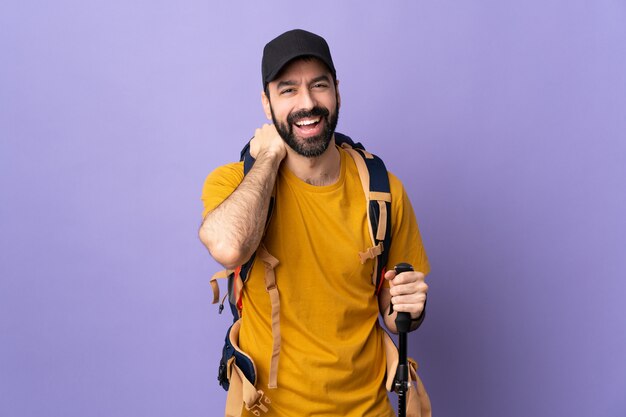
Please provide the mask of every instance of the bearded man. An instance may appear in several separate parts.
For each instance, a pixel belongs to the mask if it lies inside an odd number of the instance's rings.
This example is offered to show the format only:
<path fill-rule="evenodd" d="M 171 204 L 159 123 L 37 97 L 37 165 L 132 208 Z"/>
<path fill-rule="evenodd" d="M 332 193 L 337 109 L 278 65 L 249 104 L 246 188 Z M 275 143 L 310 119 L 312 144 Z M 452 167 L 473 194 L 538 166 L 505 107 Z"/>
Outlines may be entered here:
<path fill-rule="evenodd" d="M 308 416 L 393 416 L 385 388 L 386 364 L 384 341 L 386 334 L 377 321 L 380 313 L 387 328 L 394 333 L 396 312 L 408 312 L 415 321 L 422 317 L 428 288 L 424 280 L 429 267 L 411 204 L 401 183 L 394 175 L 389 174 L 393 244 L 388 250 L 386 281 L 378 292 L 372 280 L 373 259 L 361 260 L 355 255 L 371 245 L 363 188 L 355 162 L 342 147 L 335 145 L 335 132 L 341 103 L 336 72 L 327 43 L 322 37 L 302 30 L 293 30 L 276 37 L 265 46 L 262 61 L 262 107 L 270 123 L 256 129 L 249 148 L 255 164 L 244 176 L 243 162 L 220 166 L 208 176 L 203 189 L 204 219 L 199 232 L 200 238 L 215 260 L 229 269 L 236 269 L 257 254 L 240 297 L 242 316 L 237 325 L 236 347 L 255 363 L 256 389 L 271 399 L 257 409 L 243 404 L 227 406 L 227 415 Z M 392 266 L 401 262 L 411 263 L 416 270 L 396 275 Z M 280 346 L 276 348 L 276 321 L 279 325 Z M 274 198 L 270 221 L 266 224 L 272 194 Z M 269 285 L 266 280 L 268 265 L 274 281 Z M 389 315 L 392 301 L 395 312 Z"/>

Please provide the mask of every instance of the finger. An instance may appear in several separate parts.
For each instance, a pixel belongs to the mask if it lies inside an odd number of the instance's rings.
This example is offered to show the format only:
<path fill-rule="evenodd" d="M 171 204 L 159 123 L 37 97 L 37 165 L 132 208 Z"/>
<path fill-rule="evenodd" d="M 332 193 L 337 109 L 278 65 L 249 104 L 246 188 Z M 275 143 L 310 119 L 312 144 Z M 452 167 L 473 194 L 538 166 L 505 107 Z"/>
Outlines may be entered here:
<path fill-rule="evenodd" d="M 388 280 L 392 280 L 396 277 L 396 273 L 395 270 L 392 269 L 385 272 L 384 278 Z"/>
<path fill-rule="evenodd" d="M 399 285 L 419 281 L 423 281 L 425 277 L 423 273 L 415 271 L 408 271 L 397 275 L 393 280 L 393 285 Z"/>
<path fill-rule="evenodd" d="M 420 292 L 418 293 L 402 294 L 391 296 L 391 300 L 394 305 L 401 304 L 408 304 L 423 303 L 426 299 L 426 293 Z"/>
<path fill-rule="evenodd" d="M 424 310 L 425 302 L 421 302 L 405 303 L 399 302 L 393 304 L 395 311 L 400 312 L 407 312 L 412 314 L 410 315 L 418 316 Z"/>
<path fill-rule="evenodd" d="M 410 283 L 394 285 L 390 285 L 390 295 L 394 296 L 399 295 L 422 294 L 427 294 L 428 290 L 428 285 L 423 281 L 416 281 Z"/>

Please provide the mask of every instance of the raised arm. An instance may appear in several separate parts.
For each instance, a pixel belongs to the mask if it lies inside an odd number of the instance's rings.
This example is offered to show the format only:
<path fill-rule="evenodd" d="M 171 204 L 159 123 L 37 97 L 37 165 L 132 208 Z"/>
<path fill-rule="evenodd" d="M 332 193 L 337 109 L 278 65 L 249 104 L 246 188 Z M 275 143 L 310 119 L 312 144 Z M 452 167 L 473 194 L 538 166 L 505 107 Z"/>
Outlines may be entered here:
<path fill-rule="evenodd" d="M 286 154 L 285 144 L 273 125 L 267 124 L 255 131 L 255 135 L 251 142 L 251 154 L 256 160 L 252 168 L 232 194 L 218 206 L 206 215 L 199 230 L 199 238 L 207 248 L 214 259 L 228 269 L 232 269 L 240 265 L 249 259 L 257 248 L 262 238 L 270 200 L 279 166 Z"/>

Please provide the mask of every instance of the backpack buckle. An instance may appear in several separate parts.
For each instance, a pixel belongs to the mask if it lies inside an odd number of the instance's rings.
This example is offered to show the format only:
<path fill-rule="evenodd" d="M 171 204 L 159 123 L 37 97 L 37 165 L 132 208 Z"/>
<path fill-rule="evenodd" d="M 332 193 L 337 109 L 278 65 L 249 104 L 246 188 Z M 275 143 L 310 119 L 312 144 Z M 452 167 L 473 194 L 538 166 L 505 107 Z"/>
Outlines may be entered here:
<path fill-rule="evenodd" d="M 246 409 L 256 416 L 261 416 L 261 413 L 267 413 L 269 410 L 268 405 L 271 404 L 271 400 L 266 396 L 262 390 L 258 390 L 259 395 L 255 403 L 251 405 L 246 404 Z"/>
<path fill-rule="evenodd" d="M 376 258 L 378 256 L 384 251 L 383 242 L 379 242 L 378 245 L 369 248 L 365 251 L 358 254 L 361 262 L 361 264 L 365 264 L 367 260 Z"/>

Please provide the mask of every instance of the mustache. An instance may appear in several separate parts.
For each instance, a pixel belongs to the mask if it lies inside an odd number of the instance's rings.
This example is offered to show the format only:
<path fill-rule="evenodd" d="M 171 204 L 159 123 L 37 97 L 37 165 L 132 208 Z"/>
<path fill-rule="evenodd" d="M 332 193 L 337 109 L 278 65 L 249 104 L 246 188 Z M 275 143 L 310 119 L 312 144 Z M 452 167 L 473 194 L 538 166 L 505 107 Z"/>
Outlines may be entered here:
<path fill-rule="evenodd" d="M 288 124 L 290 125 L 296 122 L 297 120 L 305 118 L 318 117 L 316 116 L 327 117 L 329 114 L 329 110 L 323 107 L 316 106 L 308 110 L 300 110 L 296 112 L 292 113 L 288 115 L 287 120 Z"/>

